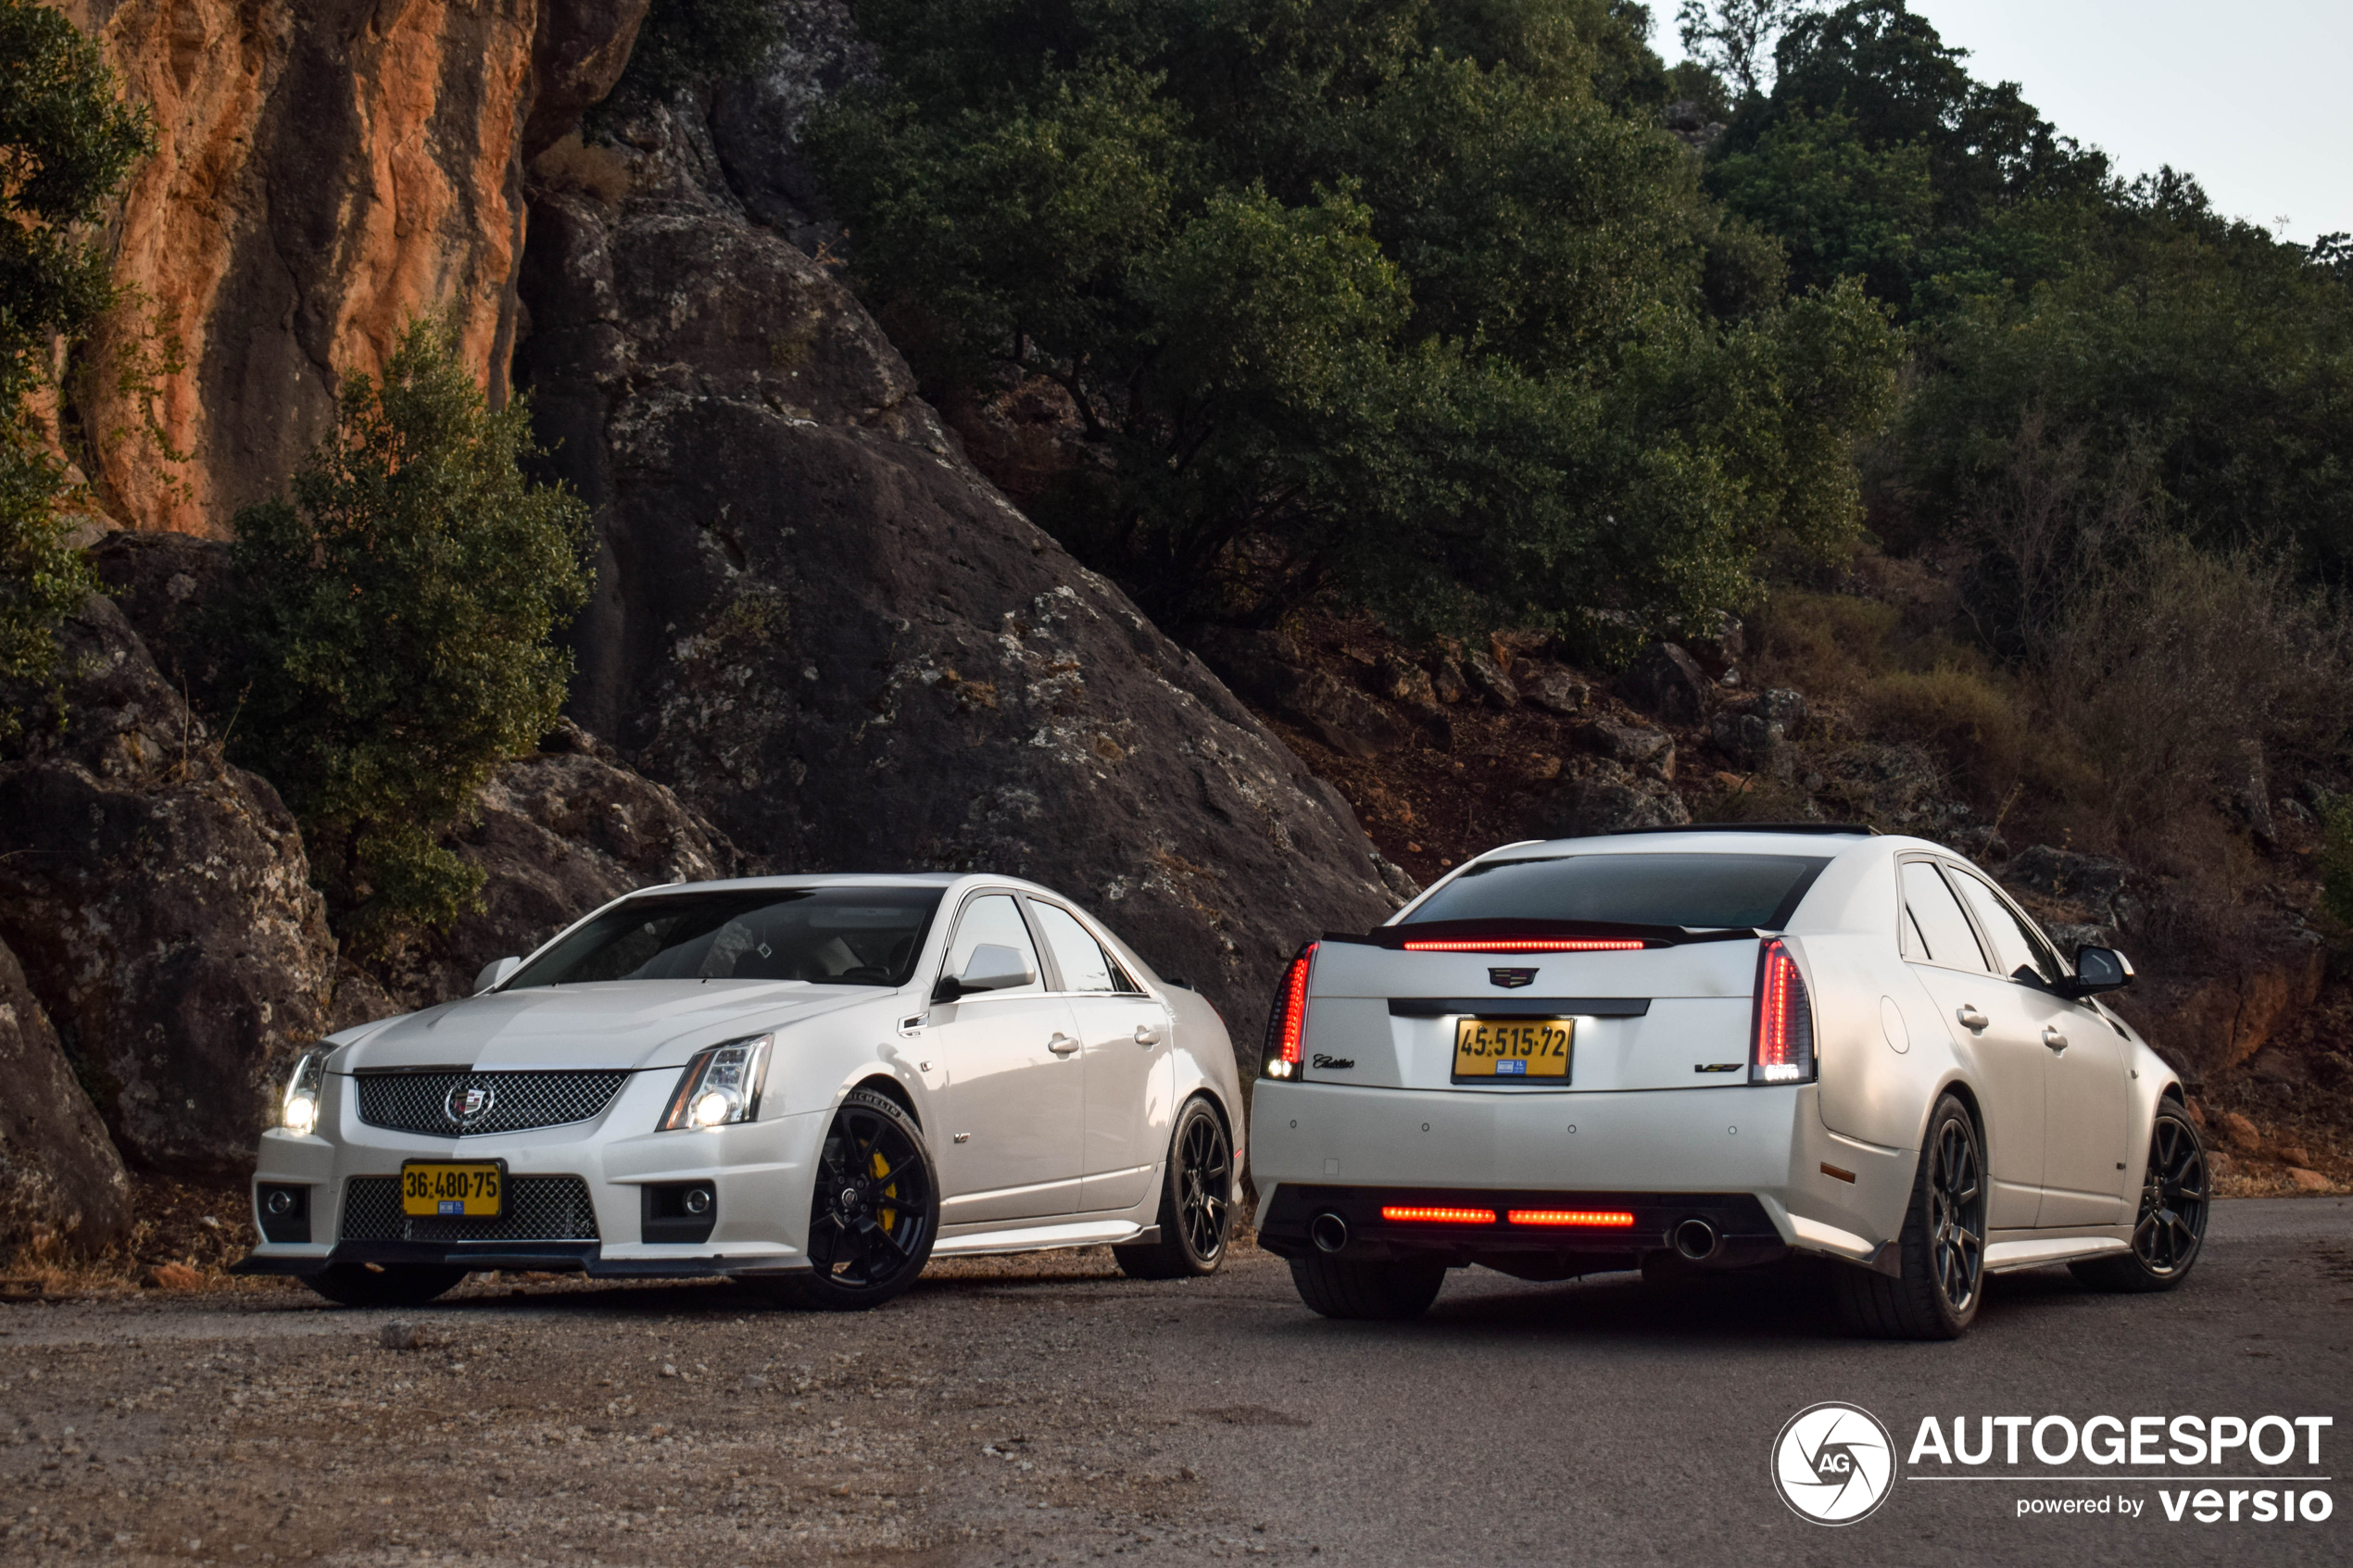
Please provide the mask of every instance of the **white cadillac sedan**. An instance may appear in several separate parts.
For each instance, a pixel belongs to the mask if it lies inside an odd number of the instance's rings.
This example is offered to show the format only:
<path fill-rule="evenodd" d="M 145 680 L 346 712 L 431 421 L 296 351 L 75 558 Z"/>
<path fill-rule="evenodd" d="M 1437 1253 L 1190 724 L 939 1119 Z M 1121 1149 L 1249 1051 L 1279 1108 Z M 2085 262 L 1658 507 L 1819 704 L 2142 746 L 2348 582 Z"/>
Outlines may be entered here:
<path fill-rule="evenodd" d="M 2120 954 L 2087 945 L 2067 962 L 2028 915 L 1970 865 L 1929 841 L 1812 825 L 1787 829 L 1679 829 L 1505 847 L 1469 861 L 1367 936 L 1327 935 L 1297 955 L 1275 1000 L 1252 1121 L 1260 1245 L 1286 1257 L 1307 1305 L 1332 1317 L 1416 1317 L 1436 1298 L 1448 1268 L 1478 1263 L 1533 1281 L 1640 1266 L 1649 1274 L 1759 1265 L 1802 1252 L 1836 1261 L 1837 1298 L 1853 1329 L 1883 1336 L 1956 1337 L 1975 1317 L 1986 1273 L 2063 1262 L 2097 1289 L 2162 1291 L 2186 1277 L 2202 1246 L 2208 1202 L 2206 1162 L 2175 1073 L 2097 997 L 2132 978 Z"/>
<path fill-rule="evenodd" d="M 1110 1244 L 1128 1274 L 1158 1278 L 1211 1273 L 1223 1259 L 1240 1154 L 1233 1138 L 1241 1103 L 1229 1038 L 1214 1010 L 1182 984 L 1163 981 L 1105 928 L 1055 892 L 1008 878 L 925 874 L 747 879 L 644 889 L 596 910 L 529 957 L 489 965 L 473 997 L 332 1035 L 298 1062 L 259 1153 L 253 1203 L 263 1241 L 239 1270 L 296 1275 L 345 1304 L 414 1304 L 434 1298 L 475 1270 L 582 1270 L 594 1276 L 732 1276 L 773 1285 L 824 1309 L 870 1308 L 906 1289 L 930 1257 Z"/>

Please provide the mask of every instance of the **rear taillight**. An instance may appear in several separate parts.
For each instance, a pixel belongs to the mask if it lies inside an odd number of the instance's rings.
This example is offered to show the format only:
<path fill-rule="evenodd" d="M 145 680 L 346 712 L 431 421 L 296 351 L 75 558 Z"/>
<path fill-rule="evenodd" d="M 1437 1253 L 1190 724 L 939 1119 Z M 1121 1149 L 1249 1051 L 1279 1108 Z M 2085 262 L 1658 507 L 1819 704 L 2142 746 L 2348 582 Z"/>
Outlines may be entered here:
<path fill-rule="evenodd" d="M 1416 1223 L 1493 1225 L 1498 1216 L 1492 1209 L 1408 1206 L 1384 1206 L 1380 1210 L 1382 1221 L 1392 1223 Z"/>
<path fill-rule="evenodd" d="M 1297 1079 L 1300 1072 L 1311 972 L 1318 943 L 1309 943 L 1296 955 L 1286 971 L 1270 1010 L 1261 1069 L 1265 1076 L 1280 1080 Z"/>
<path fill-rule="evenodd" d="M 1408 940 L 1403 944 L 1403 950 L 1418 952 L 1497 953 L 1626 951 L 1643 949 L 1647 945 L 1640 939 L 1592 938 L 1492 938 Z"/>
<path fill-rule="evenodd" d="M 1809 995 L 1801 973 L 1783 941 L 1775 938 L 1765 940 L 1760 950 L 1755 993 L 1750 1078 L 1751 1084 L 1783 1084 L 1810 1081 L 1816 1077 L 1815 1038 Z"/>
<path fill-rule="evenodd" d="M 1507 1217 L 1511 1224 L 1523 1226 L 1595 1228 L 1630 1228 L 1636 1221 L 1631 1211 L 1613 1210 L 1509 1210 Z"/>

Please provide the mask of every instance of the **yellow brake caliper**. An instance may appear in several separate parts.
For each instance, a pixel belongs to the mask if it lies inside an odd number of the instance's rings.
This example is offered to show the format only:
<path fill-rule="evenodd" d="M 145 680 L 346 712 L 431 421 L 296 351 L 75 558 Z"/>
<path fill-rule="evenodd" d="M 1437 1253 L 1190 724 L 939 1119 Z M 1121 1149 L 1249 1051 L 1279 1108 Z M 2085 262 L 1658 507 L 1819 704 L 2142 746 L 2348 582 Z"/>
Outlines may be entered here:
<path fill-rule="evenodd" d="M 881 1223 L 887 1234 L 894 1230 L 898 1213 L 895 1206 L 886 1207 L 878 1205 Z M 870 1155 L 872 1173 L 878 1178 L 889 1174 L 889 1166 L 877 1150 Z M 883 1197 L 895 1199 L 897 1196 L 896 1182 L 883 1187 Z"/>

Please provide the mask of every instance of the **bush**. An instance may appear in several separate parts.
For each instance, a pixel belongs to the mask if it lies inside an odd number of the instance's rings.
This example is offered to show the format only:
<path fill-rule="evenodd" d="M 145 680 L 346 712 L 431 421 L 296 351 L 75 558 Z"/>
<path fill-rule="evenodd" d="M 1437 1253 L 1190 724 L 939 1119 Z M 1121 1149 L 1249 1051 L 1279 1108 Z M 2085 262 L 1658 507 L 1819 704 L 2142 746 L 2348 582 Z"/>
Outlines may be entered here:
<path fill-rule="evenodd" d="M 623 77 L 623 83 L 657 97 L 717 78 L 749 75 L 784 37 L 784 8 L 771 0 L 653 0 L 642 23 Z"/>
<path fill-rule="evenodd" d="M 28 399 L 50 380 L 54 338 L 76 343 L 115 299 L 103 244 L 88 228 L 152 141 L 145 114 L 118 102 L 116 85 L 96 47 L 56 10 L 23 0 L 0 0 L 0 683 L 40 680 L 52 671 L 55 626 L 97 583 L 67 542 L 57 508 L 69 480 L 28 413 Z M 0 709 L 0 734 L 14 733 L 18 721 L 13 710 Z"/>
<path fill-rule="evenodd" d="M 380 383 L 361 372 L 346 375 L 336 426 L 294 479 L 294 497 L 246 508 L 234 518 L 234 557 L 245 584 L 220 615 L 241 705 L 229 725 L 233 755 L 276 784 L 310 837 L 313 870 L 342 925 L 367 945 L 384 946 L 410 926 L 442 926 L 478 901 L 481 872 L 435 842 L 500 761 L 527 752 L 556 722 L 572 666 L 552 637 L 587 595 L 585 508 L 565 491 L 525 483 L 517 460 L 531 454 L 529 408 L 521 398 L 494 412 L 459 358 L 454 333 L 445 323 L 419 323 L 407 332 Z"/>

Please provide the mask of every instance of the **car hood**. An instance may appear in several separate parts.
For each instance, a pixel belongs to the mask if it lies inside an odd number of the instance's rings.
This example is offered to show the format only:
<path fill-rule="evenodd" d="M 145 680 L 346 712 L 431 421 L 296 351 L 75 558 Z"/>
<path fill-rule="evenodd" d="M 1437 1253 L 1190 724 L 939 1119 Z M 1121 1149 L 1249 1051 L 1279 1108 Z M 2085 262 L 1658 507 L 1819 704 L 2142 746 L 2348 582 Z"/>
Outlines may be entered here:
<path fill-rule="evenodd" d="M 483 1070 L 562 1068 L 638 1068 L 674 1065 L 703 1046 L 802 1022 L 892 995 L 877 988 L 812 985 L 804 982 L 717 981 L 630 981 L 526 988 L 464 998 L 397 1019 L 345 1048 L 333 1067 L 340 1072 L 447 1066 Z"/>

